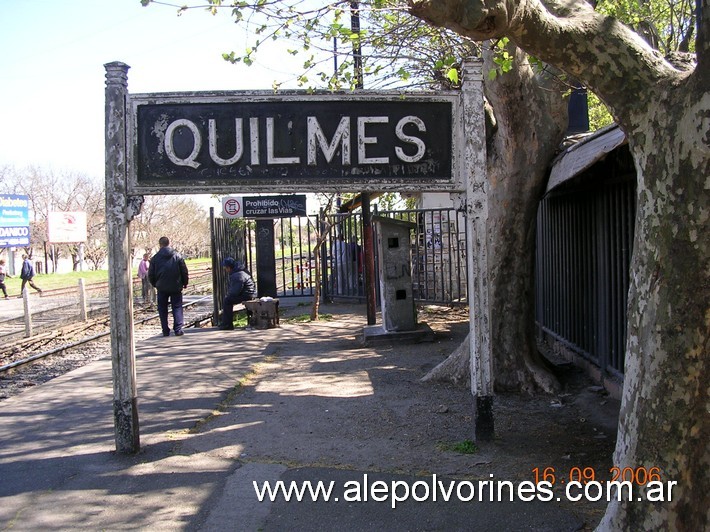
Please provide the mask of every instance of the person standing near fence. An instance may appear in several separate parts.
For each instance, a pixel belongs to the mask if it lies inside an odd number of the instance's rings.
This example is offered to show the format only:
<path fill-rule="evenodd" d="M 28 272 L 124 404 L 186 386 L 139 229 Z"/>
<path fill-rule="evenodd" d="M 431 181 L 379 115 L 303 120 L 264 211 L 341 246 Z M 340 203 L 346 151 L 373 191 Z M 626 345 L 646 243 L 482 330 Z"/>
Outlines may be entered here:
<path fill-rule="evenodd" d="M 139 263 L 137 275 L 140 280 L 141 278 L 142 286 L 142 296 L 144 304 L 152 304 L 153 302 L 154 290 L 148 278 L 148 273 L 150 262 L 150 253 L 145 253 L 140 263 Z"/>
<path fill-rule="evenodd" d="M 148 276 L 150 282 L 157 290 L 157 304 L 163 335 L 167 337 L 170 333 L 170 328 L 168 324 L 168 303 L 172 304 L 173 326 L 175 336 L 182 336 L 184 324 L 182 290 L 187 287 L 189 280 L 189 273 L 183 257 L 171 247 L 168 237 L 163 236 L 159 240 L 160 249 L 150 262 Z"/>
<path fill-rule="evenodd" d="M 6 287 L 5 282 L 5 278 L 12 278 L 6 270 L 5 261 L 0 259 L 0 289 L 2 290 L 5 300 L 9 298 Z"/>
<path fill-rule="evenodd" d="M 255 299 L 257 293 L 255 284 L 249 272 L 246 270 L 243 262 L 227 257 L 221 262 L 227 276 L 228 287 L 226 295 L 223 302 L 223 310 L 221 323 L 217 327 L 222 330 L 233 330 L 233 307 L 237 304 Z"/>
<path fill-rule="evenodd" d="M 335 266 L 337 289 L 337 295 L 345 295 L 348 286 L 347 275 L 347 245 L 344 239 L 344 236 L 341 230 L 333 244 L 333 257 L 335 261 Z"/>
<path fill-rule="evenodd" d="M 34 284 L 33 279 L 35 275 L 34 267 L 26 254 L 22 254 L 23 262 L 20 274 L 22 281 L 20 293 L 23 294 L 25 289 L 26 283 L 34 289 L 41 294 L 42 290 Z"/>

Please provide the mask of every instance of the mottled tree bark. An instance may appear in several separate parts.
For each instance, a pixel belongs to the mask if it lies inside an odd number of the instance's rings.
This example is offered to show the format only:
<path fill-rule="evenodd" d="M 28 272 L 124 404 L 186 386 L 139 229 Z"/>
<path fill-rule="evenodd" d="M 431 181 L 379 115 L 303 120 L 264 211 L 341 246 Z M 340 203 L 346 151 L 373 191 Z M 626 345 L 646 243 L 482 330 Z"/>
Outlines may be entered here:
<path fill-rule="evenodd" d="M 410 1 L 412 13 L 435 24 L 449 27 L 462 34 L 481 40 L 505 35 L 527 52 L 570 73 L 593 89 L 609 106 L 628 137 L 638 174 L 636 234 L 631 269 L 624 387 L 615 462 L 620 468 L 659 467 L 664 481 L 678 481 L 671 501 L 653 502 L 644 499 L 610 504 L 599 530 L 707 530 L 710 526 L 710 446 L 708 344 L 710 333 L 710 140 L 710 14 L 706 0 L 697 3 L 701 17 L 696 45 L 698 67 L 689 71 L 676 69 L 629 29 L 614 20 L 598 15 L 582 0 L 471 1 L 453 0 Z"/>
<path fill-rule="evenodd" d="M 515 57 L 512 70 L 494 80 L 485 80 L 485 93 L 493 118 L 487 122 L 487 172 L 489 183 L 489 249 L 491 328 L 491 341 L 496 391 L 505 392 L 551 392 L 557 388 L 557 381 L 545 368 L 536 347 L 534 332 L 534 270 L 536 214 L 538 204 L 546 184 L 548 164 L 564 135 L 567 119 L 566 104 L 560 87 L 552 88 L 552 79 L 547 76 L 535 76 L 524 53 L 511 44 L 507 51 Z M 427 375 L 423 380 L 444 380 L 457 383 L 470 377 L 468 366 L 468 336 L 460 348 Z M 490 51 L 484 54 L 484 73 L 495 68 Z"/>

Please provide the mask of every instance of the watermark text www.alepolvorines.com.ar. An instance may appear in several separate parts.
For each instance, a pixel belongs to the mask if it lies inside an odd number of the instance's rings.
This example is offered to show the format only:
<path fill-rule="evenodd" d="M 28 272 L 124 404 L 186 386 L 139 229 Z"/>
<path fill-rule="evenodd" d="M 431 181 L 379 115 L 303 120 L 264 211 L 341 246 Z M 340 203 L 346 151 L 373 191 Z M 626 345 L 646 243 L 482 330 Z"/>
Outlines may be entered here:
<path fill-rule="evenodd" d="M 552 482 L 541 481 L 537 483 L 526 481 L 516 483 L 504 480 L 482 480 L 475 481 L 459 480 L 440 480 L 435 473 L 429 480 L 406 481 L 402 480 L 370 480 L 367 474 L 363 474 L 361 479 L 345 481 L 342 485 L 342 495 L 334 493 L 338 483 L 334 481 L 299 481 L 253 482 L 253 486 L 258 502 L 277 501 L 348 502 L 352 503 L 367 502 L 389 503 L 392 508 L 405 501 L 426 502 L 512 502 L 517 500 L 527 502 L 536 500 L 542 502 L 559 501 L 565 499 L 574 502 L 585 500 L 593 502 L 603 500 L 666 502 L 671 502 L 676 481 L 652 481 L 640 486 L 629 481 L 595 481 L 583 482 L 571 481 L 555 493 Z"/>

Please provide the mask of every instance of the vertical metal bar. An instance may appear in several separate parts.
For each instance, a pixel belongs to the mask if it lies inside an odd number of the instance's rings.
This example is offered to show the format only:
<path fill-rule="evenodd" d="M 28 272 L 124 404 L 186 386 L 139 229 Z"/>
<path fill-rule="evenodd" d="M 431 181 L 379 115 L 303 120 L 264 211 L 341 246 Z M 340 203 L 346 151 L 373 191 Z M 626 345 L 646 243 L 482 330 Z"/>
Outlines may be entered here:
<path fill-rule="evenodd" d="M 614 369 L 619 370 L 620 362 L 623 358 L 624 344 L 623 326 L 625 319 L 625 310 L 626 294 L 624 290 L 625 283 L 624 251 L 624 244 L 623 240 L 624 230 L 623 223 L 624 215 L 623 211 L 624 203 L 624 187 L 623 183 L 616 186 L 616 212 L 615 216 L 616 222 L 617 243 L 616 256 L 617 288 L 615 296 L 616 300 L 617 318 L 615 326 L 617 341 L 616 357 Z"/>
<path fill-rule="evenodd" d="M 217 229 L 215 224 L 214 207 L 210 207 L 210 224 L 211 246 L 211 260 L 213 276 L 212 275 L 213 313 L 212 324 L 215 325 L 218 318 L 220 309 L 219 304 L 218 276 L 217 273 L 219 270 L 218 259 L 218 255 L 216 241 L 218 237 L 216 233 Z"/>
<path fill-rule="evenodd" d="M 326 233 L 327 223 L 323 209 L 321 208 L 318 215 L 317 220 L 319 231 L 319 238 L 323 241 L 320 248 L 321 272 L 321 276 L 320 280 L 321 284 L 321 302 L 325 302 L 329 301 L 328 270 L 328 253 L 329 249 L 328 242 L 328 236 Z"/>
<path fill-rule="evenodd" d="M 375 247 L 374 242 L 373 228 L 370 209 L 370 193 L 362 193 L 363 233 L 365 260 L 365 289 L 367 304 L 367 319 L 368 325 L 376 325 L 376 303 L 375 272 L 375 264 L 374 251 Z"/>

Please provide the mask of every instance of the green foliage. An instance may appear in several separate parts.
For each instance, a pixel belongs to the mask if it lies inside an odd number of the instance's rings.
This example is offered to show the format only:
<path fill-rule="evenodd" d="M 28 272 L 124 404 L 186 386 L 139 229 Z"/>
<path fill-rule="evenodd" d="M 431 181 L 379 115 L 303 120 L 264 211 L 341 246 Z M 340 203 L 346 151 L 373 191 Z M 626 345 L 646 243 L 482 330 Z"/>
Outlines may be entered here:
<path fill-rule="evenodd" d="M 611 124 L 614 122 L 613 118 L 605 104 L 592 92 L 588 92 L 589 122 L 590 130 L 595 131 Z"/>
<path fill-rule="evenodd" d="M 674 51 L 689 52 L 694 52 L 695 48 L 694 36 L 696 23 L 695 16 L 695 0 L 598 0 L 596 4 L 596 11 L 615 18 L 631 27 L 664 55 Z"/>
<path fill-rule="evenodd" d="M 494 45 L 494 51 L 493 62 L 497 65 L 496 68 L 489 71 L 488 76 L 490 80 L 494 80 L 498 76 L 506 73 L 512 70 L 514 58 L 506 48 L 509 42 L 509 38 L 501 38 Z"/>
<path fill-rule="evenodd" d="M 215 15 L 223 8 L 228 9 L 234 21 L 246 30 L 254 39 L 242 50 L 225 51 L 222 55 L 223 59 L 233 64 L 242 63 L 248 66 L 255 64 L 259 52 L 267 42 L 277 40 L 290 43 L 286 52 L 291 58 L 307 51 L 309 56 L 300 63 L 301 71 L 293 80 L 300 86 L 312 91 L 316 88 L 327 88 L 331 90 L 353 90 L 358 87 L 363 77 L 367 89 L 389 88 L 415 88 L 452 89 L 460 86 L 460 67 L 463 58 L 470 55 L 476 45 L 446 30 L 435 28 L 409 15 L 402 0 L 365 0 L 357 3 L 361 24 L 358 32 L 351 27 L 352 2 L 339 0 L 327 4 L 305 3 L 299 0 L 266 1 L 260 0 L 224 2 L 220 0 L 206 0 L 205 4 L 179 7 L 178 12 L 200 7 Z M 360 75 L 354 72 L 356 53 L 362 63 Z M 273 82 L 272 87 L 275 91 L 281 88 L 285 80 Z M 143 5 L 151 4 L 151 0 L 142 0 Z"/>

